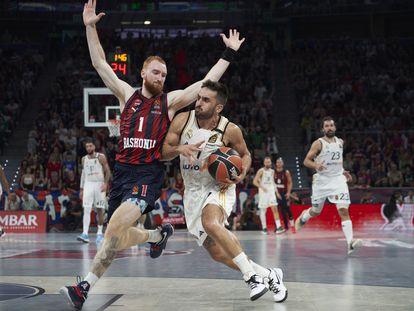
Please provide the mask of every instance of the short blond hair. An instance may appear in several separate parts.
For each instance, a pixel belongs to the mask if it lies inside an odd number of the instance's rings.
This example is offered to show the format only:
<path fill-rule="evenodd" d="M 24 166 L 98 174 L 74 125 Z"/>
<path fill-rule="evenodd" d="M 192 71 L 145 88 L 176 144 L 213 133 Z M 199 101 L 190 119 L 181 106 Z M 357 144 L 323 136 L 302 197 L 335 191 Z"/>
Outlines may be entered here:
<path fill-rule="evenodd" d="M 142 69 L 145 69 L 151 62 L 155 60 L 165 65 L 166 65 L 166 63 L 163 58 L 162 58 L 159 56 L 154 55 L 152 56 L 147 57 L 143 63 Z"/>

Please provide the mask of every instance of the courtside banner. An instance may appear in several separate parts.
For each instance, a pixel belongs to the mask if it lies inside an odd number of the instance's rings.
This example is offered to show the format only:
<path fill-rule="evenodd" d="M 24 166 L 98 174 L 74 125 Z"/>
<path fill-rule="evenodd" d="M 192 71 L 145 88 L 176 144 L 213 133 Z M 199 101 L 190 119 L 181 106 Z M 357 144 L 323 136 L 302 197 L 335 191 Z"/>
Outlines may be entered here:
<path fill-rule="evenodd" d="M 46 233 L 47 211 L 0 211 L 0 225 L 6 232 L 19 233 Z"/>

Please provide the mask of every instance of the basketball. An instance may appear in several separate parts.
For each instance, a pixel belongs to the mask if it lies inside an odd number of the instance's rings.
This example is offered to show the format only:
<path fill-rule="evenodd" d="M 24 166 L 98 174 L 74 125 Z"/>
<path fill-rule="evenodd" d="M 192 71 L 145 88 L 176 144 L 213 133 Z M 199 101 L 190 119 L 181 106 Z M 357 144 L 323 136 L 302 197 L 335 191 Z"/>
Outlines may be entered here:
<path fill-rule="evenodd" d="M 208 170 L 210 174 L 213 178 L 219 182 L 225 183 L 227 178 L 232 180 L 232 174 L 240 175 L 242 168 L 242 160 L 238 152 L 233 149 L 226 147 L 221 147 L 211 154 L 208 159 Z"/>

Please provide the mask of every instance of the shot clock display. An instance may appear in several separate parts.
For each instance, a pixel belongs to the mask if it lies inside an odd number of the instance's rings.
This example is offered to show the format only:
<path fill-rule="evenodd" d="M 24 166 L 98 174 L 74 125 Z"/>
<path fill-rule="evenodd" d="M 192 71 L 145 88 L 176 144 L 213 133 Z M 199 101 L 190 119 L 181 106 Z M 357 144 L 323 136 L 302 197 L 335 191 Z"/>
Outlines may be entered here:
<path fill-rule="evenodd" d="M 112 68 L 115 73 L 120 77 L 125 77 L 129 75 L 129 66 L 130 62 L 128 53 L 120 52 L 116 51 L 118 52 L 112 53 L 108 53 L 108 62 Z"/>

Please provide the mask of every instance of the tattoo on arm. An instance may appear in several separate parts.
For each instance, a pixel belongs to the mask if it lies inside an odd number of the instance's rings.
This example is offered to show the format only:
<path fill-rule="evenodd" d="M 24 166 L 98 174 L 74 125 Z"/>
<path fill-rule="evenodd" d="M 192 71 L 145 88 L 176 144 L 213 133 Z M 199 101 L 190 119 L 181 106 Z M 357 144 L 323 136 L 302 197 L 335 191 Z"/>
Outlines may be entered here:
<path fill-rule="evenodd" d="M 210 249 L 208 248 L 215 246 L 216 244 L 214 240 L 209 236 L 208 235 L 203 244 L 203 245 L 206 249 Z"/>
<path fill-rule="evenodd" d="M 112 262 L 116 256 L 119 242 L 119 238 L 114 236 L 107 242 L 105 241 L 101 248 L 96 255 L 92 265 L 92 270 L 91 272 L 95 274 L 99 279 L 109 267 Z"/>

